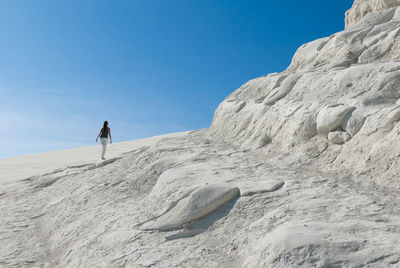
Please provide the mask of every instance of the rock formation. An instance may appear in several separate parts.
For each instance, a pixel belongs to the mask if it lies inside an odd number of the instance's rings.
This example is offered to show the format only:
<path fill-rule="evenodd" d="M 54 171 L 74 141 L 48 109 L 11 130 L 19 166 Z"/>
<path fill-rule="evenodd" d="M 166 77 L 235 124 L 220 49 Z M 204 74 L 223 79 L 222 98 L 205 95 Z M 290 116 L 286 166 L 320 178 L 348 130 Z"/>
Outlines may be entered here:
<path fill-rule="evenodd" d="M 249 81 L 230 95 L 219 105 L 210 128 L 139 142 L 119 145 L 120 155 L 103 162 L 87 161 L 76 163 L 77 155 L 91 156 L 97 154 L 96 148 L 88 148 L 66 161 L 66 156 L 74 151 L 39 155 L 33 158 L 25 157 L 0 161 L 0 172 L 5 164 L 19 168 L 21 163 L 32 172 L 19 173 L 10 169 L 1 175 L 0 200 L 0 264 L 9 267 L 337 267 L 399 267 L 400 263 L 400 122 L 400 0 L 356 0 L 346 15 L 346 30 L 300 46 L 287 70 Z M 67 163 L 62 167 L 60 159 Z"/>
<path fill-rule="evenodd" d="M 398 0 L 367 0 L 369 1 L 363 0 L 355 0 L 352 7 L 349 11 L 346 12 L 346 18 L 345 20 L 346 24 L 346 28 L 351 26 L 359 21 L 364 17 L 369 14 L 374 12 L 398 6 L 400 5 L 400 1 Z"/>
<path fill-rule="evenodd" d="M 391 150 L 399 137 L 397 137 L 400 103 L 400 7 L 400 1 L 363 1 L 354 1 L 352 9 L 348 12 L 346 18 L 348 22 L 346 30 L 301 46 L 296 53 L 289 67 L 283 73 L 276 73 L 250 81 L 234 92 L 222 102 L 215 113 L 210 132 L 213 136 L 246 149 L 262 148 L 282 154 L 304 153 L 317 150 L 320 143 L 328 142 L 325 154 L 316 161 L 337 168 L 347 168 L 364 174 L 366 170 L 371 169 L 370 159 L 381 161 L 372 171 L 375 182 L 387 185 L 392 181 L 398 170 L 397 165 L 385 166 L 383 162 L 398 163 L 397 152 Z M 341 144 L 340 149 L 330 143 Z M 308 160 L 307 154 L 300 157 Z M 332 154 L 337 156 L 331 161 Z"/>

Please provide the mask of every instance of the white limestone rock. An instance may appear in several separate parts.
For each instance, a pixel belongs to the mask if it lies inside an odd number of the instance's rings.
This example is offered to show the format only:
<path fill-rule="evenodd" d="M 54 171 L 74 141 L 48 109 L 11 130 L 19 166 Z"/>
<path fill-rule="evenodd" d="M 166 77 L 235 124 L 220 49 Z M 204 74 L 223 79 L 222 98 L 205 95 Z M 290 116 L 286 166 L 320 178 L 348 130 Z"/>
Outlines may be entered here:
<path fill-rule="evenodd" d="M 202 187 L 194 191 L 187 197 L 182 199 L 171 209 L 164 214 L 157 218 L 144 223 L 140 228 L 144 230 L 166 230 L 180 227 L 184 224 L 201 218 L 211 213 L 240 194 L 240 192 L 238 187 L 226 184 L 210 184 Z"/>
<path fill-rule="evenodd" d="M 366 1 L 355 1 L 353 9 L 348 12 L 349 19 L 354 14 L 354 19 L 345 30 L 303 45 L 297 50 L 289 67 L 281 73 L 276 73 L 252 80 L 234 92 L 217 108 L 209 134 L 218 140 L 233 144 L 243 149 L 264 149 L 276 155 L 282 154 L 296 156 L 301 156 L 302 148 L 313 148 L 316 141 L 315 136 L 319 135 L 328 138 L 329 132 L 344 131 L 350 135 L 352 142 L 344 143 L 342 147 L 343 157 L 347 158 L 342 165 L 352 170 L 357 166 L 357 172 L 364 174 L 364 169 L 373 170 L 376 183 L 387 183 L 390 177 L 383 175 L 391 169 L 395 172 L 396 166 L 378 165 L 372 169 L 370 164 L 361 164 L 360 159 L 368 159 L 370 150 L 374 147 L 374 154 L 385 155 L 385 151 L 377 145 L 388 138 L 387 134 L 397 126 L 398 118 L 397 112 L 393 111 L 400 103 L 400 91 L 398 87 L 400 82 L 400 7 L 396 1 Z M 326 152 L 320 155 L 319 163 L 330 163 L 336 152 L 332 152 L 329 142 Z M 245 100 L 246 105 L 238 114 L 230 102 L 238 104 Z M 338 112 L 333 106 L 331 113 L 327 107 L 336 103 L 344 103 L 337 106 Z M 289 77 L 296 77 L 295 83 L 285 83 Z M 342 140 L 349 139 L 345 134 Z M 280 97 L 273 100 L 274 95 Z M 342 162 L 336 160 L 333 164 Z"/>
<path fill-rule="evenodd" d="M 272 105 L 287 95 L 295 85 L 300 77 L 298 74 L 295 73 L 293 74 L 286 75 L 281 77 L 283 78 L 277 82 L 274 86 L 274 87 L 269 93 L 266 97 L 264 101 L 264 104 L 268 105 Z"/>
<path fill-rule="evenodd" d="M 366 119 L 364 113 L 361 109 L 357 109 L 347 115 L 341 126 L 351 137 L 354 137 L 359 131 L 362 127 Z"/>
<path fill-rule="evenodd" d="M 333 132 L 329 132 L 328 136 L 328 140 L 335 144 L 342 144 L 349 140 L 350 140 L 351 137 L 347 132 L 343 131 L 335 131 Z"/>
<path fill-rule="evenodd" d="M 355 110 L 355 107 L 342 104 L 338 104 L 336 105 L 331 105 L 321 110 L 318 114 L 316 121 L 318 134 L 322 136 L 328 137 L 328 133 L 337 128 L 340 127 L 348 114 Z"/>
<path fill-rule="evenodd" d="M 396 255 L 396 250 L 388 248 L 386 252 L 390 252 L 387 262 L 383 260 L 377 260 L 383 256 L 373 248 L 364 246 L 365 241 L 359 236 L 352 235 L 355 229 L 367 229 L 377 227 L 379 223 L 372 223 L 368 221 L 353 221 L 355 220 L 336 223 L 314 222 L 307 222 L 300 224 L 283 224 L 270 233 L 259 239 L 253 245 L 253 249 L 251 254 L 247 255 L 243 267 L 352 267 L 390 267 L 389 262 L 398 263 L 394 258 L 390 258 L 391 254 Z M 381 239 L 372 236 L 370 239 L 376 241 Z"/>
<path fill-rule="evenodd" d="M 387 116 L 389 123 L 389 124 L 393 124 L 399 121 L 400 119 L 400 106 L 397 106 L 399 107 L 395 107 L 392 111 L 389 112 Z"/>
<path fill-rule="evenodd" d="M 346 15 L 345 19 L 346 27 L 347 28 L 358 22 L 362 19 L 367 15 L 371 13 L 385 9 L 400 6 L 400 0 L 355 0 L 351 9 L 346 12 Z"/>
<path fill-rule="evenodd" d="M 399 197 L 400 151 L 400 107 L 400 8 L 395 1 L 356 0 L 348 15 L 348 24 L 345 30 L 303 45 L 296 52 L 290 65 L 285 71 L 253 79 L 236 90 L 219 105 L 210 128 L 167 137 L 110 145 L 110 161 L 98 162 L 98 146 L 0 160 L 0 225 L 5 235 L 0 236 L 0 261 L 7 267 L 35 266 L 86 267 L 144 267 L 212 267 L 241 265 L 245 267 L 397 267 L 400 263 L 400 201 Z M 139 222 L 150 218 L 141 227 L 169 232 L 145 232 L 137 228 Z M 216 209 L 216 213 L 199 221 L 195 220 Z M 183 226 L 187 228 L 178 233 L 168 229 Z M 226 201 L 230 204 L 223 209 L 217 208 Z M 238 185 L 244 196 L 239 198 Z M 331 141 L 343 144 L 336 147 Z M 237 196 L 237 202 L 228 202 Z M 243 197 L 253 192 L 255 196 Z"/>
<path fill-rule="evenodd" d="M 243 182 L 238 185 L 240 190 L 241 196 L 248 196 L 256 194 L 260 194 L 264 193 L 273 192 L 281 188 L 284 184 L 284 182 L 280 180 L 274 179 L 276 180 L 266 180 L 250 181 L 243 183 Z"/>

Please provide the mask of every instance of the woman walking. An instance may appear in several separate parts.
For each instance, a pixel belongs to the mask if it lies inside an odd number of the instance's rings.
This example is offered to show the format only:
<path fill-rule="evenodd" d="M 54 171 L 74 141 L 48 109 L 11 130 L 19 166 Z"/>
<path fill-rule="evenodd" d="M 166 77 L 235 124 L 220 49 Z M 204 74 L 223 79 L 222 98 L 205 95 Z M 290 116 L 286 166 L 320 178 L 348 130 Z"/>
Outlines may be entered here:
<path fill-rule="evenodd" d="M 105 121 L 101 130 L 96 139 L 96 143 L 97 143 L 99 136 L 100 138 L 101 144 L 103 148 L 102 153 L 102 160 L 105 160 L 105 154 L 108 142 L 108 135 L 110 138 L 110 145 L 112 142 L 111 134 L 111 130 L 108 126 L 108 121 Z"/>

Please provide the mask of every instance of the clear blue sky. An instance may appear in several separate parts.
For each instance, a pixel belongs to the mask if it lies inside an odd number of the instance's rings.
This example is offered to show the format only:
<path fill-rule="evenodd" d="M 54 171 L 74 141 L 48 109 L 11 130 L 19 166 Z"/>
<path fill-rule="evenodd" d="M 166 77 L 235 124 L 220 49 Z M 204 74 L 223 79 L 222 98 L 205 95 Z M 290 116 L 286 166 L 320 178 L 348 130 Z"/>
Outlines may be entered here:
<path fill-rule="evenodd" d="M 323 1 L 319 0 L 300 1 L 296 0 L 277 1 L 231 0 L 5 0 L 0 2 L 0 158 L 68 148 L 92 145 L 104 120 L 109 120 L 115 142 L 135 139 L 167 133 L 208 127 L 217 106 L 227 95 L 250 79 L 273 72 L 283 71 L 289 64 L 294 53 L 300 45 L 318 38 L 327 36 L 344 28 L 344 13 L 352 4 L 352 0 Z"/>

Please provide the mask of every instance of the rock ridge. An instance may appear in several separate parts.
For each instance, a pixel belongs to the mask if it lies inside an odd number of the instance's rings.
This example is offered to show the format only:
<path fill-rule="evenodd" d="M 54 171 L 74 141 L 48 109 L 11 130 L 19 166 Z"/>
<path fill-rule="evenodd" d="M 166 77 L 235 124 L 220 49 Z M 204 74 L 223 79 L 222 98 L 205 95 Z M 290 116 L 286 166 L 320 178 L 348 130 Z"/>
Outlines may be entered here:
<path fill-rule="evenodd" d="M 400 0 L 355 0 L 351 9 L 346 12 L 345 20 L 346 28 L 350 27 L 358 22 L 367 15 L 373 12 L 395 7 L 400 6 Z"/>

